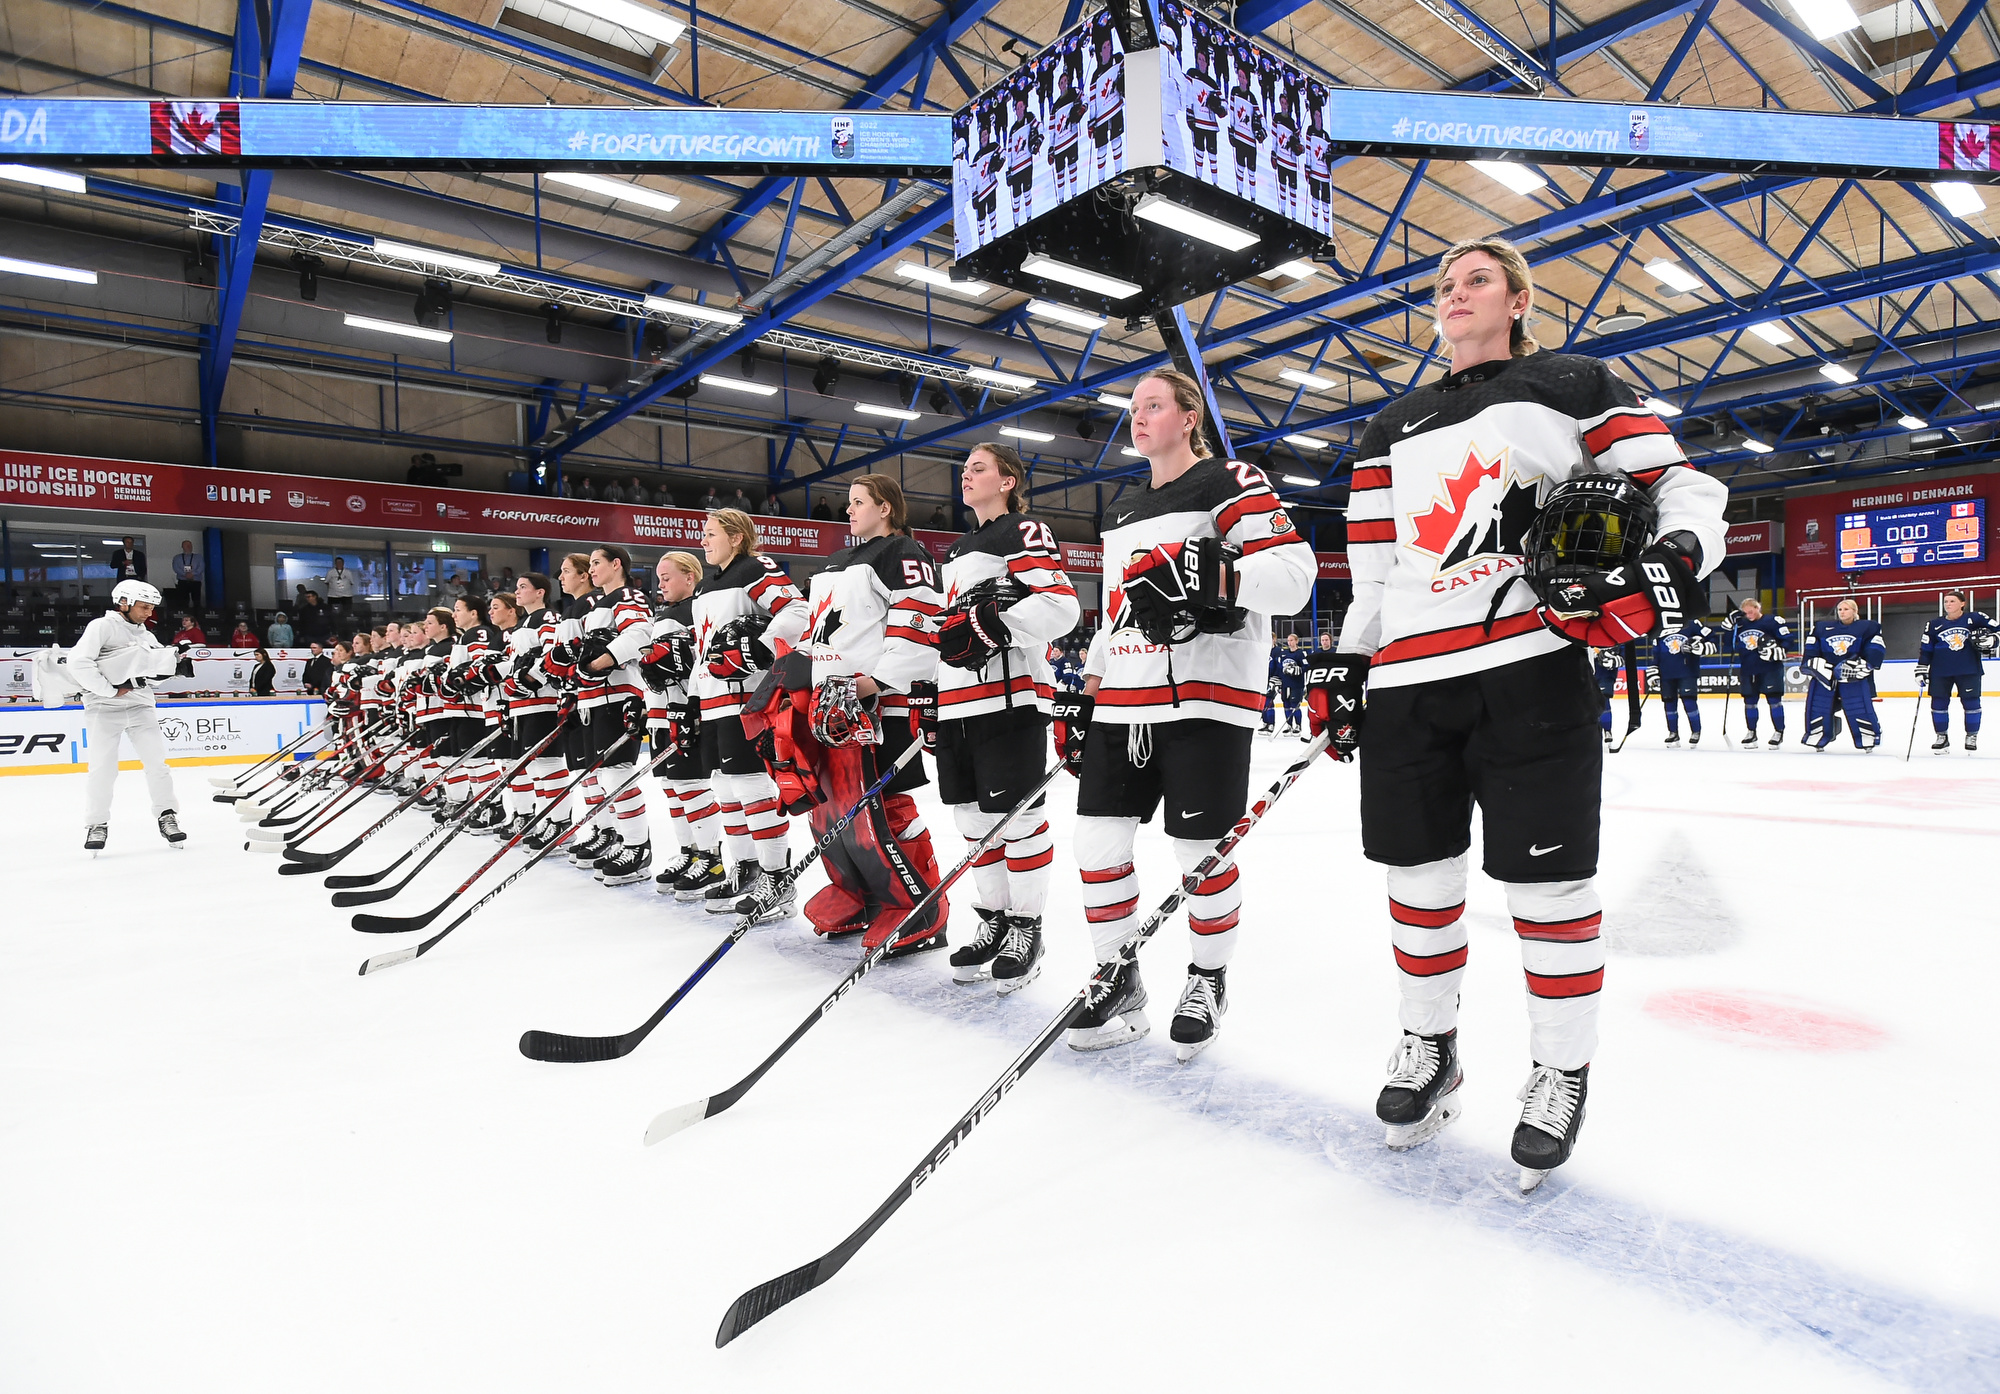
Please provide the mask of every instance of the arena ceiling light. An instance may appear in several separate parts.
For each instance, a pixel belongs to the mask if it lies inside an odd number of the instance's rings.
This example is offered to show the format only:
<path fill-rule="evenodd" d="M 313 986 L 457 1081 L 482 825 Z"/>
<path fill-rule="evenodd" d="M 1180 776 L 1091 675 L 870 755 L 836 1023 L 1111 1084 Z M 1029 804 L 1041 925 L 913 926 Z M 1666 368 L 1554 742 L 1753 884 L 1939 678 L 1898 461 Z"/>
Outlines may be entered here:
<path fill-rule="evenodd" d="M 613 179 L 585 172 L 549 171 L 543 176 L 549 181 L 598 193 L 618 201 L 639 204 L 662 211 L 671 211 L 679 206 L 682 200 L 673 195 L 657 191 L 625 181 Z"/>
<path fill-rule="evenodd" d="M 358 328 L 440 343 L 450 343 L 453 339 L 453 332 L 433 329 L 417 325 L 398 323 L 362 315 L 346 314 L 343 321 L 347 327 Z"/>
<path fill-rule="evenodd" d="M 1962 181 L 1939 181 L 1930 185 L 1933 195 L 1954 215 L 1961 218 L 1973 216 L 1983 211 L 1985 207 L 1984 199 L 1975 185 Z"/>
<path fill-rule="evenodd" d="M 1744 448 L 1759 455 L 1773 453 L 1775 447 L 1755 436 L 1746 436 L 1743 442 Z"/>
<path fill-rule="evenodd" d="M 1259 235 L 1220 219 L 1199 212 L 1158 194 L 1147 194 L 1140 199 L 1133 210 L 1135 215 L 1184 234 L 1231 251 L 1241 251 L 1261 241 Z"/>
<path fill-rule="evenodd" d="M 377 238 L 373 243 L 374 250 L 380 255 L 421 265 L 461 271 L 477 275 L 494 275 L 500 272 L 501 264 L 496 261 L 440 251 L 390 240 Z"/>
<path fill-rule="evenodd" d="M 1021 270 L 1025 273 L 1097 293 L 1113 300 L 1122 300 L 1137 294 L 1143 289 L 1140 285 L 1120 278 L 1057 260 L 1040 253 L 1032 253 L 1021 262 Z"/>
<path fill-rule="evenodd" d="M 986 283 L 977 281 L 955 281 L 947 273 L 909 261 L 900 261 L 895 268 L 896 274 L 907 279 L 915 280 L 966 298 L 978 299 L 990 293 L 994 287 Z"/>
<path fill-rule="evenodd" d="M 1094 331 L 1103 327 L 1107 322 L 1106 317 L 1041 299 L 1031 299 L 1025 306 L 1029 314 L 1082 329 Z"/>
<path fill-rule="evenodd" d="M 1132 406 L 1132 401 L 1131 397 L 1113 393 L 1098 393 L 1096 400 L 1101 404 L 1124 410 L 1130 410 Z"/>
<path fill-rule="evenodd" d="M 1905 414 L 1898 418 L 1898 424 L 1907 429 L 1913 431 L 1925 430 L 1929 427 L 1926 421 L 1913 415 Z"/>
<path fill-rule="evenodd" d="M 1280 379 L 1308 388 L 1318 390 L 1328 390 L 1339 386 L 1336 380 L 1314 375 L 1303 371 L 1287 367 L 1279 371 L 1278 375 Z"/>
<path fill-rule="evenodd" d="M 21 164 L 0 164 L 0 177 L 17 182 L 58 189 L 74 193 L 85 193 L 87 189 L 85 178 L 70 173 Z"/>
<path fill-rule="evenodd" d="M 1520 195 L 1526 195 L 1546 186 L 1548 181 L 1533 169 L 1519 163 L 1504 161 L 1474 160 L 1467 162 L 1469 166 Z"/>
<path fill-rule="evenodd" d="M 1311 278 L 1318 274 L 1317 268 L 1310 263 L 1303 260 L 1295 260 L 1279 265 L 1264 273 L 1266 279 L 1285 277 L 1295 281 Z"/>
<path fill-rule="evenodd" d="M 1284 442 L 1305 449 L 1321 449 L 1326 448 L 1329 442 L 1323 439 L 1308 435 L 1300 434 L 1289 434 L 1282 437 Z"/>
<path fill-rule="evenodd" d="M 720 375 L 703 373 L 699 375 L 698 382 L 703 386 L 729 389 L 761 397 L 770 397 L 777 394 L 778 388 L 774 386 Z"/>
<path fill-rule="evenodd" d="M 4 256 L 0 256 L 0 273 L 10 273 L 83 284 L 95 285 L 98 281 L 98 275 L 95 271 L 27 260 Z"/>
<path fill-rule="evenodd" d="M 1834 382 L 1845 385 L 1857 382 L 1857 375 L 1850 370 L 1838 364 L 1830 363 L 1823 363 L 1818 370 L 1821 376 L 1825 377 Z"/>
<path fill-rule="evenodd" d="M 980 381 L 1017 390 L 1027 390 L 1039 385 L 1036 379 L 995 369 L 975 366 L 965 369 L 968 376 Z"/>
<path fill-rule="evenodd" d="M 1780 346 L 1794 341 L 1794 337 L 1777 320 L 1748 325 L 1746 330 L 1774 346 Z"/>
<path fill-rule="evenodd" d="M 1005 426 L 998 428 L 1000 435 L 1043 443 L 1053 442 L 1056 438 L 1054 434 L 1018 427 Z"/>
<path fill-rule="evenodd" d="M 561 0 L 565 7 L 603 20 L 614 25 L 656 40 L 668 46 L 675 44 L 687 28 L 686 24 L 660 11 L 625 0 Z"/>
<path fill-rule="evenodd" d="M 1823 41 L 1861 26 L 1861 20 L 1847 0 L 1791 0 L 1792 7 L 1815 39 Z"/>
<path fill-rule="evenodd" d="M 1684 293 L 1699 290 L 1703 284 L 1701 280 L 1675 261 L 1660 258 L 1646 264 L 1644 269 L 1662 283 Z"/>
<path fill-rule="evenodd" d="M 1304 487 L 1318 487 L 1320 481 L 1310 477 L 1289 473 L 1281 476 L 1282 482 Z"/>
<path fill-rule="evenodd" d="M 920 419 L 921 413 L 908 409 L 858 402 L 855 406 L 856 411 L 864 414 L 891 418 L 906 421 L 914 421 Z"/>
<path fill-rule="evenodd" d="M 718 309 L 690 301 L 658 296 L 646 296 L 642 303 L 646 310 L 683 316 L 691 319 L 731 326 L 741 324 L 746 316 L 736 312 Z"/>
<path fill-rule="evenodd" d="M 1650 396 L 1642 399 L 1642 405 L 1646 406 L 1656 414 L 1664 418 L 1676 417 L 1682 413 L 1680 409 L 1662 398 Z"/>

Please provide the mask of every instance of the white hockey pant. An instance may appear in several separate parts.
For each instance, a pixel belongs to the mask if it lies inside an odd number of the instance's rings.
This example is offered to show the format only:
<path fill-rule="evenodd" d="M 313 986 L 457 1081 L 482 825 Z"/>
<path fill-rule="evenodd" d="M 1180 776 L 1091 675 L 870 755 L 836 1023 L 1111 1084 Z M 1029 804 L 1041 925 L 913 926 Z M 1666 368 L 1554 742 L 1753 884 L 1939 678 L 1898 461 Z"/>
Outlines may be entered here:
<path fill-rule="evenodd" d="M 143 766 L 154 815 L 176 808 L 172 772 L 167 763 L 166 748 L 155 709 L 146 706 L 126 711 L 87 710 L 86 725 L 90 756 L 87 779 L 86 826 L 108 822 L 120 762 L 121 738 L 128 740 Z"/>

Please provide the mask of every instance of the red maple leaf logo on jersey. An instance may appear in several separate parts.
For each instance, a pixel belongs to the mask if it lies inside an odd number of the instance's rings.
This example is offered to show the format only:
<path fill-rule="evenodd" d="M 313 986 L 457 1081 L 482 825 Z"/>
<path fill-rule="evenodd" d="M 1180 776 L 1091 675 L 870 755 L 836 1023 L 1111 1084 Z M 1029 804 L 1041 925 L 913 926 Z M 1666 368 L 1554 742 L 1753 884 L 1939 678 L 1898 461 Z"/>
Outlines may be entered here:
<path fill-rule="evenodd" d="M 1440 557 L 1450 550 L 1453 539 L 1463 528 L 1467 520 L 1467 504 L 1483 483 L 1499 480 L 1506 455 L 1504 448 L 1490 460 L 1481 460 L 1476 447 L 1468 447 L 1465 459 L 1457 475 L 1445 479 L 1446 498 L 1435 502 L 1428 511 L 1413 518 L 1415 544 L 1419 549 Z"/>

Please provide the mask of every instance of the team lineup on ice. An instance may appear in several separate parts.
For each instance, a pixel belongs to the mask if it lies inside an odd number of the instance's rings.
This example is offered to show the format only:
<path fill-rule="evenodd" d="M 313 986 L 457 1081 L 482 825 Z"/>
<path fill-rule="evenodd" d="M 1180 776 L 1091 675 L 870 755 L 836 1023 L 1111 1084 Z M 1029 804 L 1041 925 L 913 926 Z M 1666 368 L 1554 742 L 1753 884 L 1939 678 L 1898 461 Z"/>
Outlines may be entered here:
<path fill-rule="evenodd" d="M 149 685 L 182 660 L 145 629 L 160 592 L 129 581 L 71 651 L 37 665 L 44 696 L 81 693 L 91 733 L 81 870 L 49 802 L 0 789 L 33 899 L 99 880 L 133 907 L 193 865 L 227 881 L 232 959 L 206 989 L 125 938 L 137 961 L 224 1017 L 260 971 L 293 985 L 324 1112 L 391 1146 L 389 1113 L 354 1096 L 391 1068 L 383 1041 L 476 1040 L 487 1059 L 424 1060 L 395 1124 L 427 1139 L 461 1069 L 482 1099 L 540 1113 L 572 1161 L 614 1148 L 600 1110 L 661 1086 L 608 1060 L 661 1060 L 671 1089 L 643 1131 L 654 1173 L 602 1162 L 604 1194 L 534 1262 L 590 1272 L 613 1201 L 685 1235 L 655 1296 L 685 1339 L 734 1291 L 716 1345 L 776 1314 L 816 1334 L 867 1321 L 963 1276 L 983 1334 L 1035 1312 L 1056 1351 L 1101 1340 L 1033 1265 L 1174 1264 L 1235 1323 L 1255 1322 L 1230 1282 L 1292 1286 L 1396 1333 L 1403 1355 L 1361 1354 L 1370 1378 L 1394 1378 L 1447 1270 L 1475 1328 L 1531 1312 L 1475 1287 L 1517 1281 L 1599 1317 L 1573 1354 L 1606 1385 L 1713 1381 L 1716 1354 L 1760 1386 L 1993 1388 L 2000 1356 L 1989 1221 L 1911 1186 L 1908 1226 L 1844 1213 L 1886 1156 L 1946 1190 L 1988 1165 L 1975 1125 L 1900 1157 L 1915 1119 L 1975 1113 L 1952 1082 L 1980 1046 L 1962 1012 L 1868 970 L 1899 912 L 1870 881 L 1926 859 L 1976 858 L 2000 784 L 1977 763 L 1839 758 L 1836 736 L 1875 756 L 1891 721 L 1931 719 L 1930 752 L 1977 751 L 1981 662 L 2000 632 L 1958 592 L 1923 632 L 1916 708 L 1876 696 L 1885 639 L 1851 599 L 1802 633 L 1752 600 L 1711 616 L 1704 579 L 1723 557 L 1725 487 L 1689 465 L 1668 426 L 1603 362 L 1534 345 L 1527 261 L 1494 238 L 1446 254 L 1435 293 L 1450 369 L 1383 407 L 1362 436 L 1346 524 L 1355 598 L 1339 634 L 1272 644 L 1272 620 L 1306 604 L 1318 563 L 1261 471 L 1209 449 L 1198 383 L 1162 368 L 1132 387 L 1131 436 L 1151 475 L 1104 512 L 1105 616 L 1072 687 L 1050 657 L 1081 611 L 1053 531 L 1026 510 L 1026 465 L 999 443 L 966 454 L 962 500 L 976 520 L 940 565 L 914 540 L 898 482 L 865 474 L 848 491 L 853 544 L 800 590 L 734 508 L 709 513 L 700 553 L 668 552 L 651 598 L 613 543 L 407 624 L 339 636 L 323 729 L 210 780 L 167 769 Z M 187 1072 L 137 1065 L 148 1115 L 184 1090 L 225 1137 L 285 1127 L 306 1101 L 208 1099 L 214 1049 L 172 1034 Z M 26 1090 L 21 1180 L 48 1187 L 76 1158 L 50 1089 Z M 48 998 L 9 1010 L 30 1037 L 88 1000 L 79 950 L 39 946 Z M 144 765 L 151 818 L 175 861 L 113 808 L 121 737 Z M 470 1173 L 541 1202 L 546 1181 L 498 1174 L 450 1144 L 399 1179 Z M 1962 916 L 1936 927 L 1941 960 L 1977 976 L 1995 952 Z M 842 1185 L 796 1188 L 768 1155 L 799 1147 L 804 1127 Z M 740 1233 L 716 1213 L 660 1217 L 659 1166 L 716 1212 L 758 1201 Z M 338 984 L 323 953 L 345 948 L 321 891 L 378 950 Z M 1699 696 L 1703 660 L 1740 672 L 1741 700 Z M 547 1021 L 496 1050 L 499 1003 Z M 1648 1370 L 1612 1372 L 1641 1332 L 1663 1347 Z M 56 1246 L 48 1220 L 20 1223 L 33 1252 Z M 1270 1299 L 1280 1324 L 1311 1321 L 1289 1296 Z M 1472 1354 L 1450 1351 L 1438 1370 L 1478 1377 Z M 900 1121 L 875 1118 L 901 1082 Z M 1344 1277 L 1306 1260 L 1350 1254 Z M 1807 679 L 1788 713 L 1786 668 Z M 166 920 L 198 930 L 191 899 Z"/>

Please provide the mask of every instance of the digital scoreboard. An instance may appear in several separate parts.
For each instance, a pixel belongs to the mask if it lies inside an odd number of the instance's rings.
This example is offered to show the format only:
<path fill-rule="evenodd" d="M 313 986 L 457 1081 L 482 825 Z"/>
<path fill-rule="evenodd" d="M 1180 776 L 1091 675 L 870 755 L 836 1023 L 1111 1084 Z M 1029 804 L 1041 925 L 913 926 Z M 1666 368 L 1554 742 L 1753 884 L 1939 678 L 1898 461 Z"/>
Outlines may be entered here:
<path fill-rule="evenodd" d="M 1838 568 L 1847 571 L 1868 571 L 1918 566 L 1958 564 L 1986 559 L 1984 499 L 1971 500 L 1841 514 L 1838 518 Z"/>

